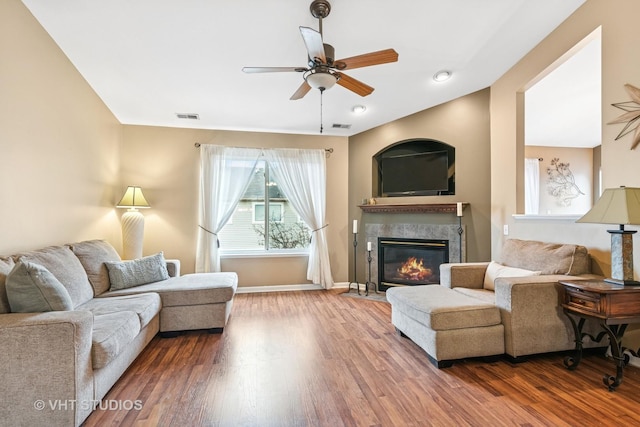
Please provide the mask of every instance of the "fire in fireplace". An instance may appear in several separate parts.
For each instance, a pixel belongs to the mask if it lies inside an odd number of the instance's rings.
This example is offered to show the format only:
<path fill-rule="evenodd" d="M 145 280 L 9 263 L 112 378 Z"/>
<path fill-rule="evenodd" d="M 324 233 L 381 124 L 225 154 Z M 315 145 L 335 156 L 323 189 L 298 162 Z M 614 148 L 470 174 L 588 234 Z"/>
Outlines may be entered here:
<path fill-rule="evenodd" d="M 440 283 L 439 264 L 449 262 L 449 255 L 448 240 L 437 240 L 394 238 L 378 238 L 378 276 L 379 289 L 384 291 L 393 286 L 406 286 L 432 284 Z"/>

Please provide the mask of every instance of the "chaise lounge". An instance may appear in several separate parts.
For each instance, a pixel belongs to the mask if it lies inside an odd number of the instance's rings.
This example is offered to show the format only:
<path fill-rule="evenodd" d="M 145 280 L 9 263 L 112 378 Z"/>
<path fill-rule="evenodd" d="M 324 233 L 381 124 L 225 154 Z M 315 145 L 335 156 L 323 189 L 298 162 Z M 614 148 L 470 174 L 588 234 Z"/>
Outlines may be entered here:
<path fill-rule="evenodd" d="M 202 329 L 221 332 L 228 320 L 237 286 L 237 275 L 233 273 L 212 273 L 180 275 L 179 261 L 166 261 L 162 253 L 131 261 L 122 261 L 111 245 L 100 239 L 66 245 L 54 246 L 0 258 L 0 363 L 2 374 L 0 385 L 0 418 L 5 425 L 80 425 L 145 347 L 157 333 L 175 334 L 179 331 Z"/>
<path fill-rule="evenodd" d="M 590 258 L 586 248 L 576 245 L 509 239 L 504 244 L 501 262 L 461 263 L 442 264 L 440 268 L 440 285 L 430 285 L 392 288 L 387 291 L 387 298 L 392 307 L 392 322 L 401 335 L 408 337 L 425 350 L 430 360 L 439 368 L 450 367 L 456 359 L 496 356 L 506 354 L 515 362 L 528 355 L 575 349 L 573 328 L 561 309 L 558 280 L 592 278 Z M 593 321 L 584 326 L 587 332 L 596 332 L 599 326 Z M 584 348 L 604 345 L 585 338 Z"/>

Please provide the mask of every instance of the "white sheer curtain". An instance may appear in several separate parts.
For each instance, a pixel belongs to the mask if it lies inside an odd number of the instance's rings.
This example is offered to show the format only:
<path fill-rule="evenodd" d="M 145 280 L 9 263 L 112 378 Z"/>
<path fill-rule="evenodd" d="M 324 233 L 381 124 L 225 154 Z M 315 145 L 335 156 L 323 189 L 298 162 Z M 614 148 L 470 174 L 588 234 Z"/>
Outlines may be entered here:
<path fill-rule="evenodd" d="M 269 171 L 302 219 L 312 231 L 307 273 L 307 279 L 328 289 L 333 286 L 325 228 L 326 194 L 326 164 L 325 151 L 321 149 L 269 149 L 264 151 L 265 158 L 269 165 Z"/>
<path fill-rule="evenodd" d="M 228 147 L 206 144 L 200 146 L 201 151 L 199 228 L 196 257 L 196 272 L 215 272 L 220 271 L 219 241 L 217 235 L 232 215 L 240 199 L 247 188 L 261 153 L 261 149 Z"/>
<path fill-rule="evenodd" d="M 530 215 L 539 215 L 539 203 L 540 199 L 539 188 L 540 185 L 539 158 L 525 158 L 525 214 Z"/>

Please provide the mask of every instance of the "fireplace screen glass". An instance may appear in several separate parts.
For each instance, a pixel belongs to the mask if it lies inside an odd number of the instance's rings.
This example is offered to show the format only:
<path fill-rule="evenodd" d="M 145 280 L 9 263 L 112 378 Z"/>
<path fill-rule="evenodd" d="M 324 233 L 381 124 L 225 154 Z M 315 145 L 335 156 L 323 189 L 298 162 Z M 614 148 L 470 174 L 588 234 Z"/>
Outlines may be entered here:
<path fill-rule="evenodd" d="M 440 280 L 439 269 L 440 264 L 448 262 L 448 241 L 444 240 L 387 239 L 380 238 L 379 243 L 379 281 L 381 290 L 386 290 L 389 286 L 437 284 Z"/>

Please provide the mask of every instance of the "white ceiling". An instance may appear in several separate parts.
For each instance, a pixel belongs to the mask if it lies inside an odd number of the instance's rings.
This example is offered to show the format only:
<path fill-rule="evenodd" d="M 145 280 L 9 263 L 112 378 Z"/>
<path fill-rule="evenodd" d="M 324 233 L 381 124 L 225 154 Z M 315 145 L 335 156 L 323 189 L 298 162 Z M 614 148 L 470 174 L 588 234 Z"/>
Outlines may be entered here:
<path fill-rule="evenodd" d="M 525 144 L 539 146 L 557 146 L 579 148 L 592 148 L 601 144 L 602 111 L 601 94 L 601 42 L 599 29 L 582 44 L 551 66 L 552 71 L 525 92 Z"/>
<path fill-rule="evenodd" d="M 320 126 L 320 93 L 314 90 L 301 100 L 293 101 L 288 99 L 303 81 L 300 73 L 244 74 L 242 66 L 306 66 L 306 52 L 298 26 L 318 27 L 318 22 L 309 12 L 310 0 L 120 0 L 98 1 L 76 0 L 22 0 L 118 119 L 125 124 L 310 134 L 318 134 Z M 324 41 L 333 45 L 338 59 L 393 47 L 399 54 L 399 62 L 346 71 L 348 75 L 375 87 L 373 94 L 363 98 L 337 85 L 326 91 L 323 98 L 324 134 L 349 136 L 487 87 L 494 82 L 586 0 L 405 0 L 392 2 L 377 0 L 331 0 L 331 13 L 323 22 Z M 451 70 L 454 76 L 445 83 L 435 83 L 431 77 L 441 69 Z M 201 119 L 196 121 L 177 119 L 175 113 L 198 113 Z M 365 115 L 354 115 L 350 109 L 358 103 L 367 107 Z M 350 129 L 332 129 L 334 123 L 351 125 Z"/>

